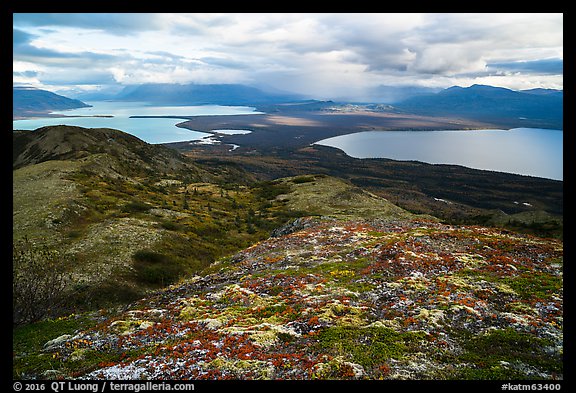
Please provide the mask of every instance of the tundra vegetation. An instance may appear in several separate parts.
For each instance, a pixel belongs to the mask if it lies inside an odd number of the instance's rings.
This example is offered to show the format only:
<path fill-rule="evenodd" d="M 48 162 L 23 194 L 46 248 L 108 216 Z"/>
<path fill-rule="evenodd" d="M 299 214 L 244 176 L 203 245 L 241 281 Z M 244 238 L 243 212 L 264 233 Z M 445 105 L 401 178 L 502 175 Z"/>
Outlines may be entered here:
<path fill-rule="evenodd" d="M 163 149 L 125 147 L 100 145 L 83 154 L 51 151 L 49 160 L 26 161 L 49 154 L 46 145 L 34 144 L 15 135 L 18 149 L 13 179 L 13 267 L 14 286 L 13 377 L 17 379 L 459 379 L 554 379 L 563 377 L 563 240 L 496 227 L 456 223 L 401 208 L 380 196 L 334 176 L 310 173 L 264 181 L 230 162 L 212 166 L 189 160 L 177 161 Z M 119 140 L 124 136 L 104 130 L 108 139 Z M 76 130 L 81 140 L 86 131 Z"/>

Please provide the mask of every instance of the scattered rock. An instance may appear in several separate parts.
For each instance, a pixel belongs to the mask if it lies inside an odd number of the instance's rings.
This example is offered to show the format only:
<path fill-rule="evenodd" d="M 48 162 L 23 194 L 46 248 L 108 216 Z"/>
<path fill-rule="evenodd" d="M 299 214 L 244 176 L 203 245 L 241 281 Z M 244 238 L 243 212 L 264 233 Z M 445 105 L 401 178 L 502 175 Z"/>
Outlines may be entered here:
<path fill-rule="evenodd" d="M 43 349 L 44 351 L 49 352 L 50 352 L 59 347 L 72 338 L 72 336 L 68 334 L 64 334 L 52 340 L 51 340 L 44 344 Z"/>

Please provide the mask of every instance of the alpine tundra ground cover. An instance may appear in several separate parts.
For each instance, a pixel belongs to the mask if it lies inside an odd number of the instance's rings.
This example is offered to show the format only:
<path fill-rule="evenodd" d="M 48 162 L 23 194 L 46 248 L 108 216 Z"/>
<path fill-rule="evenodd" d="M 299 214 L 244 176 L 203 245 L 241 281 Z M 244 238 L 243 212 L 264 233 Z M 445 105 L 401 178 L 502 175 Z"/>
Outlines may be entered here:
<path fill-rule="evenodd" d="M 285 227 L 283 231 L 230 257 L 220 259 L 195 277 L 171 286 L 119 310 L 108 310 L 41 322 L 51 334 L 38 335 L 35 346 L 20 347 L 18 334 L 14 338 L 14 377 L 26 378 L 139 379 L 559 379 L 563 374 L 563 242 L 491 228 L 449 225 L 427 220 L 344 220 L 325 218 L 303 218 Z"/>

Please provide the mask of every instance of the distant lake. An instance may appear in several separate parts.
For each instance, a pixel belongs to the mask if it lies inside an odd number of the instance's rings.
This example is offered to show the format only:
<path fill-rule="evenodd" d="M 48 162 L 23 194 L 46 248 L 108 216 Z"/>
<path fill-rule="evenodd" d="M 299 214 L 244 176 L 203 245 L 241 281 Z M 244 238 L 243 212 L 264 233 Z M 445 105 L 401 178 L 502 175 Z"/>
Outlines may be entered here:
<path fill-rule="evenodd" d="M 321 140 L 315 144 L 339 148 L 353 158 L 386 158 L 404 161 L 419 161 L 434 164 L 454 164 L 479 169 L 512 173 L 559 180 L 563 180 L 563 130 L 557 130 L 526 128 L 518 128 L 509 130 L 417 131 L 370 131 L 344 135 Z"/>
<path fill-rule="evenodd" d="M 186 119 L 164 118 L 133 118 L 129 116 L 175 116 L 230 115 L 261 113 L 251 107 L 241 106 L 204 105 L 200 106 L 155 106 L 142 102 L 127 102 L 99 101 L 97 102 L 87 102 L 93 107 L 62 111 L 57 111 L 52 113 L 68 116 L 114 116 L 112 117 L 70 117 L 30 119 L 13 121 L 13 129 L 31 130 L 50 125 L 69 125 L 90 128 L 109 128 L 118 129 L 131 134 L 149 143 L 163 143 L 198 140 L 211 135 L 206 133 L 181 128 L 174 126 Z"/>

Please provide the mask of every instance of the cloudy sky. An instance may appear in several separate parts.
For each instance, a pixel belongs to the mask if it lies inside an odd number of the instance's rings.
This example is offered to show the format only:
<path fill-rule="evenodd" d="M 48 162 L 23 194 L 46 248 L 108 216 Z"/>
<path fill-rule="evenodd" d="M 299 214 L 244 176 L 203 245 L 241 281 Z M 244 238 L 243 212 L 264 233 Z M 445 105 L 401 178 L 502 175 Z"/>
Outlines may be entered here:
<path fill-rule="evenodd" d="M 254 14 L 95 14 L 24 14 L 13 14 L 13 85 L 30 85 L 62 93 L 115 88 L 141 83 L 240 83 L 304 94 L 316 98 L 361 98 L 376 85 L 401 86 L 411 85 L 444 88 L 456 85 L 487 84 L 515 89 L 542 88 L 563 89 L 563 14 L 398 14 L 361 13 L 313 14 L 258 13 Z"/>

